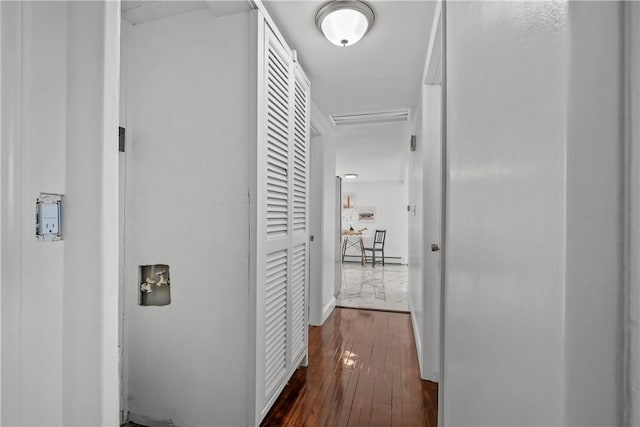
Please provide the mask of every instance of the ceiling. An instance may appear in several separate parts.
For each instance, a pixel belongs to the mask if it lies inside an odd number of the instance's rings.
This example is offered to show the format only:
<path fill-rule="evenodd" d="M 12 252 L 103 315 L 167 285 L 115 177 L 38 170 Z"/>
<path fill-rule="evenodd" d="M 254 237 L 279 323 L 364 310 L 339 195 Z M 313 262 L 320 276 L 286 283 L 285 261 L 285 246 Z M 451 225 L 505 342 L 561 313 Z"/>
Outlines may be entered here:
<path fill-rule="evenodd" d="M 315 13 L 326 2 L 309 0 L 291 1 L 268 0 L 264 4 L 292 49 L 297 49 L 298 59 L 312 83 L 312 98 L 321 111 L 326 115 L 405 108 L 414 106 L 417 100 L 419 84 L 422 77 L 435 2 L 425 1 L 369 1 L 377 17 L 370 32 L 358 43 L 346 48 L 336 46 L 328 42 L 315 25 Z"/>
<path fill-rule="evenodd" d="M 315 25 L 315 13 L 327 2 L 312 0 L 262 0 L 265 6 L 291 48 L 297 51 L 299 61 L 311 81 L 312 101 L 330 124 L 330 115 L 375 112 L 410 108 L 410 116 L 418 100 L 433 15 L 437 2 L 428 0 L 367 0 L 375 13 L 375 22 L 371 30 L 360 42 L 347 48 L 337 47 L 326 40 Z M 404 179 L 407 163 L 410 126 L 406 123 L 387 125 L 346 126 L 333 128 L 337 142 L 336 174 L 359 173 L 358 181 L 396 181 Z M 201 9 L 210 9 L 218 16 L 248 11 L 251 5 L 246 0 L 172 1 L 122 1 L 122 18 L 135 25 Z"/>
<path fill-rule="evenodd" d="M 297 51 L 299 61 L 311 81 L 312 100 L 330 124 L 330 115 L 395 110 L 405 108 L 414 109 L 417 104 L 435 5 L 434 1 L 417 0 L 409 1 L 366 1 L 375 11 L 375 22 L 370 32 L 358 43 L 346 48 L 338 47 L 327 41 L 315 25 L 315 13 L 327 2 L 311 0 L 263 0 L 265 6 L 292 49 Z M 338 141 L 337 174 L 353 172 L 359 174 L 359 180 L 368 181 L 402 180 L 405 174 L 410 131 L 406 125 L 371 125 L 366 126 L 334 128 Z"/>

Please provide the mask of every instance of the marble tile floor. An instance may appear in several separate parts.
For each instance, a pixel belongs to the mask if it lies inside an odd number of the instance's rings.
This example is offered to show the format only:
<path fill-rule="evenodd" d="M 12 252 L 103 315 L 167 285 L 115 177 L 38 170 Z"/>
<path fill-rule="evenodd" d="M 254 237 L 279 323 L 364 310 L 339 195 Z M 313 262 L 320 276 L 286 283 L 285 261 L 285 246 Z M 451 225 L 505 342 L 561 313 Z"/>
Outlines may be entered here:
<path fill-rule="evenodd" d="M 374 269 L 370 264 L 363 266 L 358 263 L 343 263 L 342 268 L 342 281 L 341 290 L 336 299 L 336 305 L 342 307 L 369 309 L 408 312 L 407 290 L 408 278 L 408 265 L 388 264 L 384 267 L 378 263 Z"/>

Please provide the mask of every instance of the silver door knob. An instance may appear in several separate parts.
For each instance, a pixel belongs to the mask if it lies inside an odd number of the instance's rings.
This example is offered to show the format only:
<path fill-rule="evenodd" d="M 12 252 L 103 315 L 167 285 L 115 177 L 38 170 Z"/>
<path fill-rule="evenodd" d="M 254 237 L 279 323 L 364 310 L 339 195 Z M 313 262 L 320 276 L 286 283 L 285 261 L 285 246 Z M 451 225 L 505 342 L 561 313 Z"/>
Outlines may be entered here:
<path fill-rule="evenodd" d="M 432 243 L 431 246 L 431 250 L 435 252 L 435 251 L 439 251 L 440 249 L 438 244 Z"/>

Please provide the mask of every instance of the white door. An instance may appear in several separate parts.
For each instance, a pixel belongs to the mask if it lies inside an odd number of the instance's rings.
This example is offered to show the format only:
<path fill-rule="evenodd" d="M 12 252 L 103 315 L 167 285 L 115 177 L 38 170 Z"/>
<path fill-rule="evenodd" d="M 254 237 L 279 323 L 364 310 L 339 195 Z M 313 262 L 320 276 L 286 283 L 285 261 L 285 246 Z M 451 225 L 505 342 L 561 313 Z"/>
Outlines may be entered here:
<path fill-rule="evenodd" d="M 290 292 L 291 334 L 291 351 L 290 366 L 296 366 L 300 363 L 300 359 L 306 355 L 308 326 L 307 312 L 309 267 L 308 213 L 309 167 L 310 109 L 309 82 L 301 69 L 297 66 L 295 74 L 293 96 L 293 131 L 291 161 L 292 212 L 291 251 L 292 255 L 291 266 L 292 275 Z"/>
<path fill-rule="evenodd" d="M 119 362 L 119 383 L 120 389 L 119 393 L 120 415 L 120 422 L 124 424 L 125 420 L 126 408 L 127 402 L 125 398 L 124 365 L 124 305 L 125 261 L 125 220 L 126 166 L 126 155 L 123 146 L 119 152 L 119 289 L 118 306 L 119 314 L 118 319 L 119 323 L 118 332 Z"/>
<path fill-rule="evenodd" d="M 336 177 L 335 200 L 335 218 L 336 222 L 334 240 L 335 238 L 335 265 L 334 288 L 334 296 L 337 297 L 341 290 L 342 272 L 342 216 L 342 177 Z"/>
<path fill-rule="evenodd" d="M 425 141 L 423 177 L 424 235 L 424 265 L 423 272 L 425 285 L 424 290 L 424 313 L 425 319 L 424 344 L 424 372 L 426 379 L 439 382 L 440 360 L 441 290 L 442 279 L 441 262 L 443 193 L 442 188 L 442 168 L 441 107 L 442 93 L 440 85 L 426 85 L 423 92 L 423 117 Z"/>
<path fill-rule="evenodd" d="M 292 63 L 288 53 L 269 28 L 265 24 L 264 65 L 264 109 L 260 124 L 262 136 L 258 142 L 258 189 L 257 193 L 258 221 L 257 275 L 258 315 L 258 370 L 265 374 L 258 374 L 258 399 L 261 408 L 274 397 L 287 372 L 287 344 L 289 283 L 291 275 L 290 266 L 291 193 L 290 140 L 291 131 L 290 78 Z"/>
<path fill-rule="evenodd" d="M 261 65 L 259 91 L 257 159 L 256 224 L 256 353 L 256 418 L 258 422 L 264 417 L 296 368 L 302 363 L 306 363 L 308 322 L 307 310 L 308 302 L 309 253 L 308 230 L 310 105 L 309 82 L 304 73 L 293 61 L 291 53 L 278 39 L 268 25 L 264 23 L 264 43 L 261 50 Z"/>

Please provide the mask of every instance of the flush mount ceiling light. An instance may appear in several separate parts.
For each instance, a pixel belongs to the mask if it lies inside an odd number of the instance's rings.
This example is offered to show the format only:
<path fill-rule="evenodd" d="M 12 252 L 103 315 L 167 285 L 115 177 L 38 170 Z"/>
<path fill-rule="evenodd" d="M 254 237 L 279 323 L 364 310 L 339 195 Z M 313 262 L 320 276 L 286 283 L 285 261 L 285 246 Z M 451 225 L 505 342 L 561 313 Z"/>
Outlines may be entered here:
<path fill-rule="evenodd" d="M 375 19 L 374 13 L 370 6 L 359 0 L 335 0 L 323 6 L 316 14 L 316 25 L 327 39 L 335 45 L 343 47 L 350 46 L 357 42 L 369 31 L 373 24 Z"/>
<path fill-rule="evenodd" d="M 343 178 L 346 179 L 354 179 L 358 177 L 358 174 L 349 173 L 351 174 L 347 174 L 343 175 Z"/>

